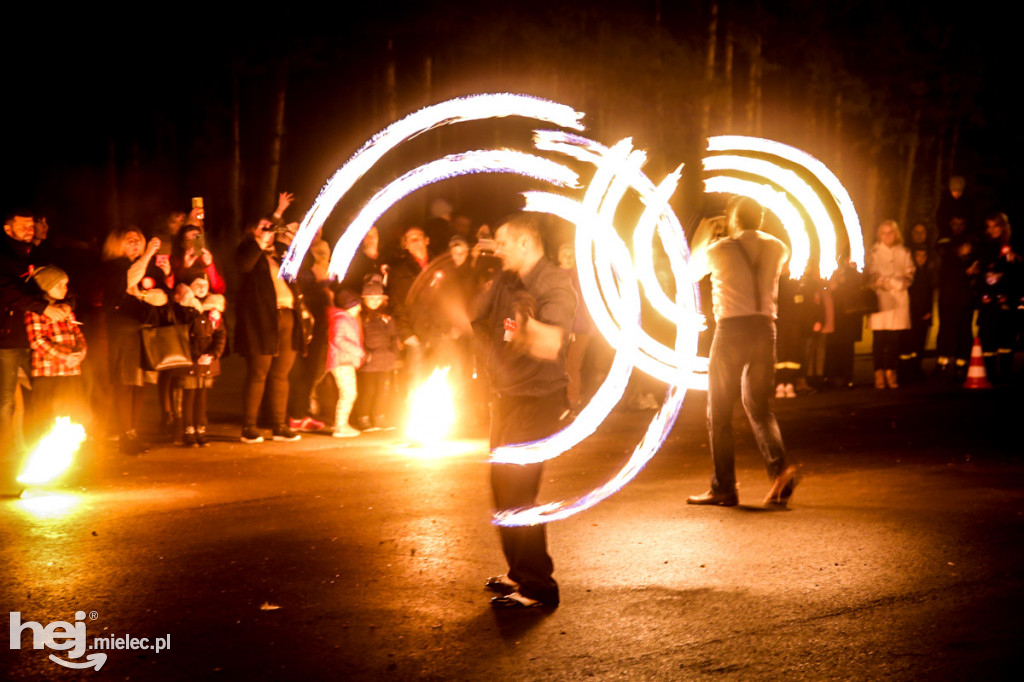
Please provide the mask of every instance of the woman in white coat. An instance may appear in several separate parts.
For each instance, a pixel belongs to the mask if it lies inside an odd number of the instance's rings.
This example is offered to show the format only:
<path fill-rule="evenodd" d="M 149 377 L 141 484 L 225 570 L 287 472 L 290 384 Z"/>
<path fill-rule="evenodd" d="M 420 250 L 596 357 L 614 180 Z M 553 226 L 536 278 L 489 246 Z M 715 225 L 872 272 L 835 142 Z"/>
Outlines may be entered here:
<path fill-rule="evenodd" d="M 870 323 L 873 334 L 873 347 L 876 388 L 898 388 L 896 372 L 901 335 L 911 327 L 908 289 L 913 279 L 915 269 L 910 252 L 903 246 L 901 233 L 895 221 L 887 220 L 880 225 L 876 233 L 876 241 L 867 256 L 867 273 L 870 282 L 878 297 L 879 311 L 871 315 Z"/>

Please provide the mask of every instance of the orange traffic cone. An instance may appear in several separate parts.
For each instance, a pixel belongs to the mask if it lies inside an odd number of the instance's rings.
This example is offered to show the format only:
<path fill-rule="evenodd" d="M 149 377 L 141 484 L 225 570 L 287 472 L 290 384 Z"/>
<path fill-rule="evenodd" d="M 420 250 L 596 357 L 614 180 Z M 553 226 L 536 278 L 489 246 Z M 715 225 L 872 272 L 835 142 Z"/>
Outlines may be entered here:
<path fill-rule="evenodd" d="M 987 378 L 984 364 L 980 339 L 975 337 L 972 349 L 971 356 L 964 388 L 973 389 L 990 389 L 992 387 Z"/>

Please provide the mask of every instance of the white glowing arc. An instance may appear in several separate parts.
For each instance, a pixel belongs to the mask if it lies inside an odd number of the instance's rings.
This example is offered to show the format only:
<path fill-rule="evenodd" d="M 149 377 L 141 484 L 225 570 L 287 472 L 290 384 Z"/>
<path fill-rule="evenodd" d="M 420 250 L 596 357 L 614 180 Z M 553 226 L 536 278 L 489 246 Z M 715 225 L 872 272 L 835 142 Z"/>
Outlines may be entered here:
<path fill-rule="evenodd" d="M 807 153 L 794 147 L 776 141 L 753 137 L 732 135 L 709 137 L 708 150 L 712 152 L 730 152 L 740 155 L 748 152 L 767 154 L 781 158 L 803 168 L 824 186 L 836 203 L 843 223 L 841 227 L 848 235 L 851 260 L 863 269 L 864 263 L 864 249 L 862 229 L 855 206 L 846 189 L 836 176 L 824 163 Z M 828 236 L 822 239 L 822 257 L 832 252 L 825 247 L 827 243 L 835 244 L 834 239 L 835 226 L 830 218 L 822 222 L 822 228 L 831 228 L 831 243 Z M 823 263 L 822 276 L 835 270 L 835 263 Z M 819 237 L 827 230 L 818 229 Z"/>
<path fill-rule="evenodd" d="M 357 215 L 336 244 L 329 266 L 329 273 L 337 280 L 343 279 L 354 256 L 369 230 L 390 207 L 416 190 L 442 180 L 471 173 L 512 173 L 538 179 L 560 187 L 574 187 L 578 182 L 577 174 L 563 165 L 543 158 L 521 152 L 505 150 L 479 150 L 448 156 L 425 164 L 406 173 L 377 192 Z"/>
<path fill-rule="evenodd" d="M 281 267 L 281 275 L 291 279 L 297 275 L 303 257 L 333 209 L 355 184 L 361 178 L 389 152 L 404 142 L 437 127 L 465 121 L 514 116 L 544 121 L 560 127 L 581 130 L 583 114 L 565 105 L 525 95 L 506 93 L 489 93 L 453 99 L 422 109 L 390 125 L 367 141 L 334 175 L 325 185 L 304 218 Z"/>

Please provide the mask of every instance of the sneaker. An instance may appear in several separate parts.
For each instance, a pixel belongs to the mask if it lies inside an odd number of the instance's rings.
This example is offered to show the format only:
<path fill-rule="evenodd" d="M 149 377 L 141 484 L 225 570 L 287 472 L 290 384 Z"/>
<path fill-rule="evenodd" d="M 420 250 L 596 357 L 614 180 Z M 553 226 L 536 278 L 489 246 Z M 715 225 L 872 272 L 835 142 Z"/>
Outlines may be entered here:
<path fill-rule="evenodd" d="M 360 417 L 356 420 L 356 427 L 361 431 L 366 432 L 376 430 L 372 424 L 370 417 L 365 415 Z"/>
<path fill-rule="evenodd" d="M 210 447 L 210 441 L 207 435 L 205 426 L 197 426 L 196 429 L 196 442 L 199 447 Z"/>
<path fill-rule="evenodd" d="M 793 384 L 789 384 L 787 383 L 784 390 L 785 392 L 784 398 L 795 398 L 796 394 L 795 389 Z"/>
<path fill-rule="evenodd" d="M 187 426 L 184 430 L 182 437 L 182 445 L 185 447 L 198 447 L 195 428 L 191 426 Z"/>
<path fill-rule="evenodd" d="M 323 422 L 307 416 L 301 419 L 290 418 L 288 421 L 289 428 L 296 431 L 310 432 L 314 432 L 322 430 L 327 425 Z"/>
<path fill-rule="evenodd" d="M 775 395 L 776 398 L 781 399 L 786 397 L 785 384 L 778 384 L 776 388 Z"/>
<path fill-rule="evenodd" d="M 260 443 L 264 441 L 264 437 L 260 433 L 255 426 L 245 426 L 242 431 L 240 440 L 244 443 L 251 444 Z"/>
<path fill-rule="evenodd" d="M 290 428 L 287 424 L 281 424 L 276 427 L 273 430 L 272 440 L 282 442 L 292 442 L 300 440 L 301 436 Z"/>
<path fill-rule="evenodd" d="M 360 436 L 362 432 L 346 424 L 341 427 L 335 427 L 331 435 L 336 438 L 347 438 Z"/>

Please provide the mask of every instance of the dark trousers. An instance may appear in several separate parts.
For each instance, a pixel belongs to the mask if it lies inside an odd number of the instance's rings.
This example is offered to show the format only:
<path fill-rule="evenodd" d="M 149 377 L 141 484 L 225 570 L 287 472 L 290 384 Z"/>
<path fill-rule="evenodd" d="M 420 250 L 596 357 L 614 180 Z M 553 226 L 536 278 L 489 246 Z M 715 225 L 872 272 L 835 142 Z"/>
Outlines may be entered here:
<path fill-rule="evenodd" d="M 183 407 L 182 411 L 183 425 L 187 427 L 189 426 L 206 428 L 207 424 L 207 400 L 208 388 L 187 389 L 187 388 L 183 390 Z"/>
<path fill-rule="evenodd" d="M 391 393 L 391 371 L 359 371 L 357 375 L 357 400 L 354 412 L 357 418 L 367 417 L 374 419 L 381 419 L 388 416 L 388 406 Z"/>
<path fill-rule="evenodd" d="M 532 441 L 551 435 L 558 430 L 569 405 L 565 387 L 553 393 L 542 396 L 496 396 L 493 403 L 490 442 L 492 449 L 501 445 Z M 552 606 L 557 605 L 559 599 L 558 586 L 552 576 L 553 563 L 547 551 L 545 523 L 532 526 L 498 528 L 504 554 L 508 563 L 508 577 L 518 583 L 520 594 Z M 525 465 L 495 463 L 491 465 L 491 485 L 496 509 L 502 511 L 535 506 L 543 468 L 543 463 Z"/>
<path fill-rule="evenodd" d="M 874 330 L 872 338 L 872 342 L 874 369 L 879 370 L 897 370 L 901 341 L 905 330 Z"/>
<path fill-rule="evenodd" d="M 243 417 L 245 426 L 255 426 L 265 389 L 269 389 L 269 406 L 274 427 L 285 424 L 289 390 L 289 373 L 297 355 L 293 340 L 294 313 L 291 309 L 278 309 L 278 353 L 274 355 L 256 355 L 246 356 L 247 370 L 243 394 Z"/>
<path fill-rule="evenodd" d="M 961 360 L 964 365 L 969 359 L 973 343 L 972 330 L 973 309 L 969 303 L 953 303 L 945 302 L 940 292 L 939 307 L 939 326 L 937 342 L 937 354 L 940 359 L 945 358 L 949 361 Z"/>
<path fill-rule="evenodd" d="M 7 459 L 14 463 L 22 454 L 15 445 L 15 437 L 14 418 L 16 395 L 18 385 L 19 367 L 28 371 L 30 352 L 29 348 L 5 348 L 0 350 L 0 446 L 2 454 L 0 461 Z"/>
<path fill-rule="evenodd" d="M 144 399 L 143 392 L 143 387 L 123 384 L 116 384 L 113 388 L 116 413 L 115 419 L 118 423 L 118 432 L 122 435 L 133 432 L 142 425 Z"/>
<path fill-rule="evenodd" d="M 714 467 L 712 490 L 718 493 L 730 493 L 736 490 L 735 467 L 735 450 L 732 421 L 735 404 L 740 398 L 770 478 L 778 476 L 787 466 L 785 449 L 778 424 L 771 408 L 771 399 L 774 394 L 775 323 L 767 316 L 755 315 L 719 320 L 712 343 L 709 366 L 708 423 Z"/>

